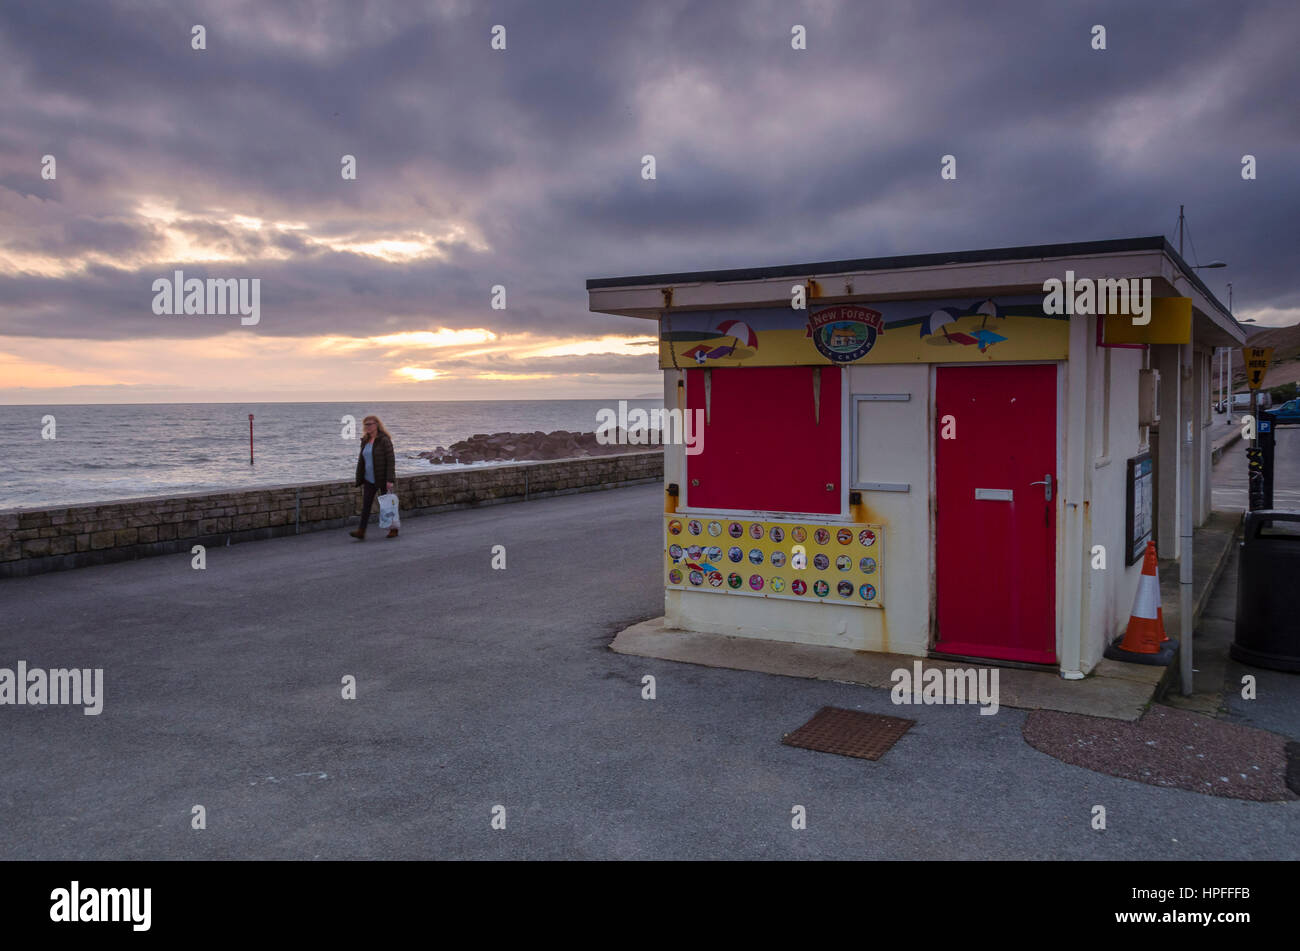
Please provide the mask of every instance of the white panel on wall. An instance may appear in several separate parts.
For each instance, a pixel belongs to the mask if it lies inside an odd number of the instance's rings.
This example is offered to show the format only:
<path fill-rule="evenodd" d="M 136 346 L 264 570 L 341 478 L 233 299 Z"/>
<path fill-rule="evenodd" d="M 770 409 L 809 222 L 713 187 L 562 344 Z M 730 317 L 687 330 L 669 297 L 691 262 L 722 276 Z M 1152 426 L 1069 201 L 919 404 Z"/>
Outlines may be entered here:
<path fill-rule="evenodd" d="M 853 458 L 856 464 L 852 485 L 853 489 L 868 489 L 886 491 L 910 491 L 911 484 L 919 482 L 925 459 L 907 451 L 916 441 L 918 425 L 924 433 L 923 407 L 907 393 L 859 393 L 853 395 Z"/>

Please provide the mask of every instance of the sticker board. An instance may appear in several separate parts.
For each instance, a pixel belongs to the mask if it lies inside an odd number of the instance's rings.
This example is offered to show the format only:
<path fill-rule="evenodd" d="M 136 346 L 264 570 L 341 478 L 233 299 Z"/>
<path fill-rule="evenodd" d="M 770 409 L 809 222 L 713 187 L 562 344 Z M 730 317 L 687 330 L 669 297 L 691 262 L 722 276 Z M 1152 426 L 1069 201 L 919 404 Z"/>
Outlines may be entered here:
<path fill-rule="evenodd" d="M 670 590 L 693 590 L 723 594 L 882 608 L 883 527 L 875 524 L 850 524 L 788 519 L 733 519 L 720 516 L 672 514 L 665 516 L 665 587 Z M 797 548 L 801 548 L 807 566 L 799 570 L 793 567 Z"/>

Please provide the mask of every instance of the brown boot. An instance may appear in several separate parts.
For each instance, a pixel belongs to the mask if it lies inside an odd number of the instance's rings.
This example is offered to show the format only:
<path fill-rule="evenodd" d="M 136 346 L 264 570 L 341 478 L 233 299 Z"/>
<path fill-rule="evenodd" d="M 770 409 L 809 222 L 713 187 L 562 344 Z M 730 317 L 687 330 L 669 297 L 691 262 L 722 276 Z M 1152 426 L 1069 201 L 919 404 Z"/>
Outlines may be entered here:
<path fill-rule="evenodd" d="M 399 531 L 397 528 L 391 528 L 388 533 L 386 537 L 391 539 L 398 537 Z"/>
<path fill-rule="evenodd" d="M 365 539 L 365 532 L 363 528 L 358 530 L 352 530 L 349 534 L 356 539 L 364 541 Z"/>

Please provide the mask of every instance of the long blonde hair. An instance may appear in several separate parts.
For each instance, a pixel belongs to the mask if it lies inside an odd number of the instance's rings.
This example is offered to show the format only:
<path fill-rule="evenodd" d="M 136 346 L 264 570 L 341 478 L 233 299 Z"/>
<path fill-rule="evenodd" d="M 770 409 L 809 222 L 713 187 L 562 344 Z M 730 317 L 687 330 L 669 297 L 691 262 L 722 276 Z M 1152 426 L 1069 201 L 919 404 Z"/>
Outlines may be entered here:
<path fill-rule="evenodd" d="M 361 438 L 363 445 L 367 440 L 367 436 L 364 429 L 364 424 L 369 421 L 374 420 L 376 427 L 376 439 L 378 434 L 382 434 L 389 438 L 390 442 L 392 441 L 391 435 L 377 415 L 367 415 L 363 420 L 363 428 Z"/>

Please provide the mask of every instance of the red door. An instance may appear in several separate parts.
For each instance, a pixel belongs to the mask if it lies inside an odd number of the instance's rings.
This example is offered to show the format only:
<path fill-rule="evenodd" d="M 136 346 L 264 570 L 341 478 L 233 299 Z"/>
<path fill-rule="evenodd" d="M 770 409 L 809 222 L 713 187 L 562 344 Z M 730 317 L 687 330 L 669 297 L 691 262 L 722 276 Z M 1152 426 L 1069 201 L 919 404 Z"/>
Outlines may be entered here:
<path fill-rule="evenodd" d="M 1037 663 L 1055 663 L 1055 586 L 1056 428 L 1057 385 L 1055 365 L 938 367 L 936 385 L 936 567 L 938 652 Z"/>

